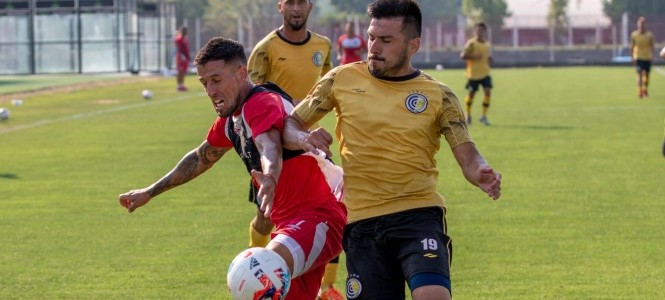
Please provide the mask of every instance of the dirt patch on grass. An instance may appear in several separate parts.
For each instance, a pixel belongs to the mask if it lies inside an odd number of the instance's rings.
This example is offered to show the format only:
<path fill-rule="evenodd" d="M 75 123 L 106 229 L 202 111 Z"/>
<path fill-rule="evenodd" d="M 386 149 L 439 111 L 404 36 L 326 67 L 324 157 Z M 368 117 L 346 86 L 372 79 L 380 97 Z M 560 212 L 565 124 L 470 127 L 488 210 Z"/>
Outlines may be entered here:
<path fill-rule="evenodd" d="M 152 82 L 160 80 L 163 77 L 157 76 L 142 76 L 138 77 L 131 77 L 112 79 L 100 79 L 99 81 L 95 81 L 65 85 L 41 88 L 33 90 L 19 92 L 6 94 L 0 94 L 0 103 L 10 102 L 13 99 L 22 99 L 26 97 L 46 95 L 54 93 L 72 92 L 77 91 L 101 87 L 105 87 L 115 85 L 128 83 L 145 82 Z M 102 101 L 112 101 L 110 100 L 99 100 Z M 109 104 L 107 103 L 99 103 L 102 104 Z"/>

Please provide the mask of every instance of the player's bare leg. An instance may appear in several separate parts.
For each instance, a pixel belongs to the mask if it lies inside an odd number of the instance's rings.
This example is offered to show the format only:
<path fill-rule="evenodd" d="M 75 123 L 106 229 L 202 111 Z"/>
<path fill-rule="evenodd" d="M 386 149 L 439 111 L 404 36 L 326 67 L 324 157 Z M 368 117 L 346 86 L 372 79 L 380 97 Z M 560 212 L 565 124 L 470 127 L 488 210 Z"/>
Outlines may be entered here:
<path fill-rule="evenodd" d="M 250 224 L 250 240 L 249 247 L 266 247 L 266 246 L 270 240 L 270 234 L 274 228 L 274 224 L 267 218 L 257 208 L 257 214 L 252 220 Z"/>
<path fill-rule="evenodd" d="M 427 286 L 423 286 L 416 289 L 412 291 L 412 300 L 451 300 L 452 298 L 449 290 L 442 286 L 434 285 L 429 285 Z"/>

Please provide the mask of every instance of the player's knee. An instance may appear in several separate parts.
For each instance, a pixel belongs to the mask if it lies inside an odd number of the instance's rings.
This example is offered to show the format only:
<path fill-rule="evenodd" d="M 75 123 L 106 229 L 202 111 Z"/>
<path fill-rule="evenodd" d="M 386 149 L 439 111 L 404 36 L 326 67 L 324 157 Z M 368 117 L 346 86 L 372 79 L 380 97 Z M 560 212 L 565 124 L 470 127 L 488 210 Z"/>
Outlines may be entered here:
<path fill-rule="evenodd" d="M 422 299 L 451 299 L 451 285 L 449 277 L 438 273 L 420 273 L 415 275 L 407 282 L 412 292 L 413 300 Z"/>

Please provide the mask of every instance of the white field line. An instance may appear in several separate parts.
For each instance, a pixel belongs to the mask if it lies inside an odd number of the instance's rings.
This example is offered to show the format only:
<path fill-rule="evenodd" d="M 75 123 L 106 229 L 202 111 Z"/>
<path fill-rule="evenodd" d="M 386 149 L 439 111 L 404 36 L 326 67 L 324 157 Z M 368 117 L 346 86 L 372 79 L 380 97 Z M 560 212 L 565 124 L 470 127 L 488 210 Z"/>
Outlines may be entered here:
<path fill-rule="evenodd" d="M 663 68 L 659 67 L 655 67 L 654 69 L 661 75 L 665 76 L 665 70 Z"/>
<path fill-rule="evenodd" d="M 184 95 L 172 99 L 161 101 L 146 101 L 136 104 L 127 105 L 106 109 L 99 110 L 83 113 L 52 119 L 41 120 L 33 123 L 0 130 L 0 134 L 3 134 L 16 131 L 34 128 L 50 124 L 57 123 L 66 122 L 74 120 L 84 119 L 116 112 L 134 109 L 152 105 L 173 103 L 191 98 L 195 96 L 201 96 L 201 93 Z"/>

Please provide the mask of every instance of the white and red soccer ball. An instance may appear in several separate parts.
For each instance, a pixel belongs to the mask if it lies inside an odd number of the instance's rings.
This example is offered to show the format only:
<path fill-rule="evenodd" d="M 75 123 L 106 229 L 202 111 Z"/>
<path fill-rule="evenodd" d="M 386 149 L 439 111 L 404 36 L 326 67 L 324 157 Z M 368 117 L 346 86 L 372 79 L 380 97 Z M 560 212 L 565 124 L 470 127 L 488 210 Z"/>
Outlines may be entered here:
<path fill-rule="evenodd" d="M 264 299 L 279 300 L 284 299 L 288 291 L 290 285 L 291 277 L 288 267 L 282 257 L 272 250 L 263 248 L 256 247 L 245 250 L 236 256 L 229 267 L 227 275 L 227 285 L 234 300 L 251 300 Z"/>

